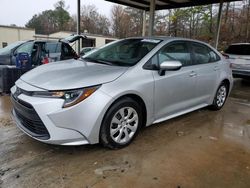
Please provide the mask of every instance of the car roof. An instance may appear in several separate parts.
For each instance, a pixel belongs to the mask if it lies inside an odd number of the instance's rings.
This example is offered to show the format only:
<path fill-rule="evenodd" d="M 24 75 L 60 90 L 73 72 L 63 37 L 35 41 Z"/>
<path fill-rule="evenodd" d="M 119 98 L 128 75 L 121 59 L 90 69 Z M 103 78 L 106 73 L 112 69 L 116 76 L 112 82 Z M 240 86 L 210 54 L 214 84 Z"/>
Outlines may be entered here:
<path fill-rule="evenodd" d="M 128 39 L 134 39 L 132 38 L 137 39 L 142 39 L 157 40 L 161 40 L 165 41 L 174 40 L 181 40 L 190 41 L 197 42 L 206 44 L 208 43 L 205 43 L 205 42 L 193 39 L 186 38 L 180 37 L 164 36 L 150 36 L 146 37 L 131 37 Z"/>
<path fill-rule="evenodd" d="M 236 45 L 250 45 L 250 43 L 232 43 L 234 44 L 230 44 L 229 46 Z"/>
<path fill-rule="evenodd" d="M 198 40 L 186 38 L 179 37 L 165 36 L 152 36 L 148 37 L 132 37 L 127 39 L 143 39 L 154 40 L 158 40 L 167 41 L 174 40 L 172 41 L 177 40 L 188 41 L 195 42 L 205 45 L 213 49 L 213 50 L 217 50 L 209 44 L 205 42 Z"/>
<path fill-rule="evenodd" d="M 52 43 L 56 43 L 60 41 L 57 40 L 34 40 L 34 42 L 41 42 Z"/>

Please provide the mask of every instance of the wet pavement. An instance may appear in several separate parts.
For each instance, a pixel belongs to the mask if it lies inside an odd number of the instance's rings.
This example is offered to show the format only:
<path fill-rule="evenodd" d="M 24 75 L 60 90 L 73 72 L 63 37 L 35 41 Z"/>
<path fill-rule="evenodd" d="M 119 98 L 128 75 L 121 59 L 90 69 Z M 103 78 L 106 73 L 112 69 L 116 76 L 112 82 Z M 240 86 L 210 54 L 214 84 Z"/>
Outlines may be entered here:
<path fill-rule="evenodd" d="M 108 187 L 112 188 L 121 187 L 141 187 L 145 188 L 154 187 L 186 188 L 203 187 L 201 188 L 241 187 L 250 188 L 250 82 L 243 82 L 240 80 L 236 80 L 234 89 L 222 110 L 216 112 L 205 109 L 199 110 L 188 114 L 144 129 L 138 136 L 131 145 L 123 149 L 114 151 L 106 149 L 99 145 L 70 147 L 54 146 L 41 143 L 30 138 L 17 129 L 10 119 L 9 113 L 11 107 L 8 96 L 0 96 L 0 187 L 23 187 L 27 188 L 32 187 L 79 187 L 88 188 L 92 187 L 97 188 Z"/>

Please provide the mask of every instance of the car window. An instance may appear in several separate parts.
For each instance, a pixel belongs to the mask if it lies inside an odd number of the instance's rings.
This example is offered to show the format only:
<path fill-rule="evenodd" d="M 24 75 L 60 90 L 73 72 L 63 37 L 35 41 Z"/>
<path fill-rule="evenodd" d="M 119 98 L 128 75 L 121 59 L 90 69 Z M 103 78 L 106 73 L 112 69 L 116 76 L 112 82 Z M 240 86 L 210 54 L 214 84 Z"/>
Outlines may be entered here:
<path fill-rule="evenodd" d="M 193 47 L 194 59 L 194 63 L 197 64 L 204 64 L 209 63 L 210 59 L 209 51 L 208 50 L 205 46 L 195 43 L 191 46 Z"/>
<path fill-rule="evenodd" d="M 219 58 L 218 54 L 216 54 L 212 49 L 209 53 L 210 57 L 210 62 L 215 62 L 220 60 L 220 56 Z"/>
<path fill-rule="evenodd" d="M 236 44 L 238 45 L 234 44 L 236 45 L 230 45 L 225 51 L 225 53 L 229 54 L 240 55 L 250 55 L 250 45 L 248 44 Z"/>
<path fill-rule="evenodd" d="M 16 49 L 16 53 L 24 53 L 22 52 L 26 53 L 31 54 L 33 47 L 34 43 L 32 42 L 28 42 L 22 45 Z"/>
<path fill-rule="evenodd" d="M 62 45 L 62 43 L 57 43 L 56 53 L 61 53 Z"/>
<path fill-rule="evenodd" d="M 19 41 L 14 43 L 13 43 L 1 49 L 0 50 L 0 55 L 5 55 L 10 54 L 13 49 L 18 47 L 19 46 L 23 43 L 25 43 L 23 41 Z"/>
<path fill-rule="evenodd" d="M 194 64 L 204 64 L 218 61 L 220 59 L 219 57 L 213 50 L 206 46 L 202 44 L 196 43 L 192 43 L 192 47 L 194 55 Z"/>
<path fill-rule="evenodd" d="M 58 43 L 52 43 L 48 42 L 50 43 L 46 43 L 46 51 L 49 51 L 49 53 L 56 53 L 57 49 Z"/>
<path fill-rule="evenodd" d="M 70 45 L 66 43 L 62 43 L 61 47 L 62 45 L 61 51 L 62 49 L 61 58 L 62 60 L 74 58 L 75 56 L 75 52 L 71 47 Z"/>
<path fill-rule="evenodd" d="M 181 62 L 183 66 L 187 66 L 192 65 L 191 62 L 191 55 L 188 46 L 186 42 L 177 42 L 175 43 L 169 44 L 161 49 L 158 54 L 159 64 L 160 64 L 165 61 L 172 60 L 177 60 Z"/>

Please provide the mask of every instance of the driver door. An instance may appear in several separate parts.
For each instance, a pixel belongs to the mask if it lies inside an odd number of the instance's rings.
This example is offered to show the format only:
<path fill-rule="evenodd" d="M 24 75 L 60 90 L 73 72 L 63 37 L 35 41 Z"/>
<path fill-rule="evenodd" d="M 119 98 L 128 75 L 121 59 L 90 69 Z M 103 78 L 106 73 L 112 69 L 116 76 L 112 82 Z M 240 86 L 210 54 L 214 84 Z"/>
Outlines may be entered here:
<path fill-rule="evenodd" d="M 198 104 L 195 98 L 196 82 L 196 70 L 193 68 L 192 63 L 191 54 L 188 42 L 184 41 L 178 41 L 165 45 L 153 58 L 151 63 L 160 65 L 162 62 L 170 60 L 177 60 L 182 63 L 182 67 L 180 70 L 172 71 L 166 71 L 164 76 L 159 75 L 157 71 L 153 71 L 153 75 L 155 83 L 154 100 L 155 116 L 155 120 L 159 120 L 190 108 Z"/>

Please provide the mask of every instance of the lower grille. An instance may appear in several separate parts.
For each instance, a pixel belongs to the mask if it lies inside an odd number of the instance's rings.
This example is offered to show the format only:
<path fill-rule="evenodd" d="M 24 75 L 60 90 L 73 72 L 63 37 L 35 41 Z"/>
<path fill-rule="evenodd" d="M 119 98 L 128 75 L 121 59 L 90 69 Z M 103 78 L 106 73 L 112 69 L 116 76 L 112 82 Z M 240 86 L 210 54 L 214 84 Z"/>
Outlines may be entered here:
<path fill-rule="evenodd" d="M 14 115 L 18 120 L 21 123 L 22 129 L 32 136 L 39 139 L 46 140 L 50 138 L 49 132 L 48 131 L 40 118 L 32 106 L 32 105 L 29 104 L 12 96 L 13 97 L 11 97 L 14 109 L 13 111 Z"/>

